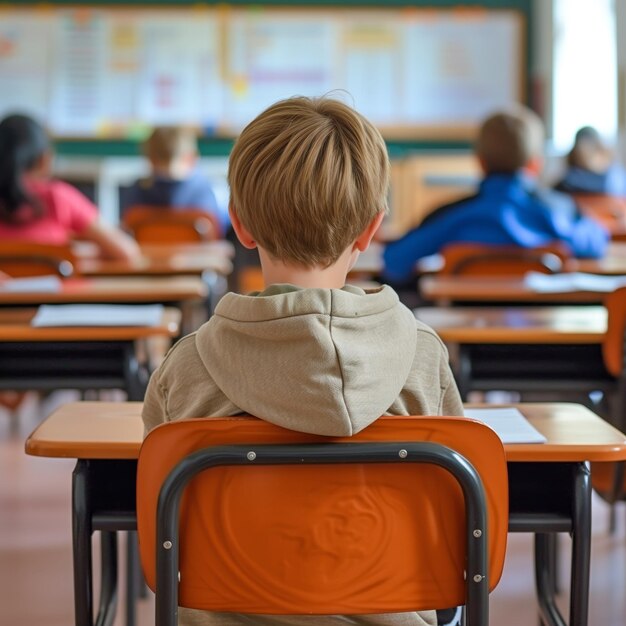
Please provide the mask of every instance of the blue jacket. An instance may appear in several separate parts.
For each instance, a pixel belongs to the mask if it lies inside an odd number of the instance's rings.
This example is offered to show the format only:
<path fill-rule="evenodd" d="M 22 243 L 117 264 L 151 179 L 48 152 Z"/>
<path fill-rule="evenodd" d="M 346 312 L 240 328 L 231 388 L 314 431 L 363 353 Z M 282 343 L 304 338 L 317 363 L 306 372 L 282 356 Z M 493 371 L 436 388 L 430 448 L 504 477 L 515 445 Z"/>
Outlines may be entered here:
<path fill-rule="evenodd" d="M 137 181 L 127 189 L 123 190 L 121 199 L 122 211 L 135 205 L 166 206 L 181 209 L 199 209 L 215 215 L 218 219 L 224 233 L 226 232 L 230 223 L 227 210 L 221 209 L 218 204 L 215 194 L 209 180 L 195 172 L 191 177 L 181 180 L 159 177 L 153 177 Z"/>
<path fill-rule="evenodd" d="M 476 195 L 442 207 L 426 217 L 422 223 L 399 240 L 388 244 L 384 252 L 385 276 L 389 281 L 404 281 L 412 276 L 416 263 L 420 258 L 437 253 L 448 243 L 468 242 L 501 245 L 517 245 L 530 248 L 545 245 L 558 240 L 567 244 L 575 256 L 596 258 L 604 255 L 609 237 L 607 231 L 596 222 L 579 214 L 577 207 L 571 198 L 563 194 L 549 190 L 537 189 L 531 180 L 519 174 L 489 174 L 481 183 Z"/>

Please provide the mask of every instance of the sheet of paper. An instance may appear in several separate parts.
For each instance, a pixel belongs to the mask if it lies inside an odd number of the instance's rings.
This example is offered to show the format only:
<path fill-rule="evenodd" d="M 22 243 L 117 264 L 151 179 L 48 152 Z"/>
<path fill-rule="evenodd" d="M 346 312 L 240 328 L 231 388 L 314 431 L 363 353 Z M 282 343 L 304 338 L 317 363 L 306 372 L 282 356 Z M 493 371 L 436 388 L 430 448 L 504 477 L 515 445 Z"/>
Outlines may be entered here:
<path fill-rule="evenodd" d="M 498 435 L 504 444 L 525 443 L 546 443 L 546 438 L 533 427 L 518 409 L 514 408 L 482 408 L 478 409 L 465 409 L 465 416 L 479 420 L 490 426 Z"/>
<path fill-rule="evenodd" d="M 582 291 L 611 292 L 621 287 L 626 285 L 626 276 L 607 276 L 576 272 L 549 275 L 536 272 L 528 272 L 524 278 L 525 285 L 537 292 L 542 293 L 558 293 Z"/>
<path fill-rule="evenodd" d="M 37 313 L 30 323 L 35 327 L 84 326 L 157 326 L 161 321 L 163 313 L 163 305 L 104 305 L 96 304 L 94 305 L 44 305 L 40 306 Z"/>
<path fill-rule="evenodd" d="M 49 276 L 41 276 L 11 279 L 0 282 L 0 291 L 9 292 L 60 292 L 62 284 L 61 279 L 53 275 Z"/>

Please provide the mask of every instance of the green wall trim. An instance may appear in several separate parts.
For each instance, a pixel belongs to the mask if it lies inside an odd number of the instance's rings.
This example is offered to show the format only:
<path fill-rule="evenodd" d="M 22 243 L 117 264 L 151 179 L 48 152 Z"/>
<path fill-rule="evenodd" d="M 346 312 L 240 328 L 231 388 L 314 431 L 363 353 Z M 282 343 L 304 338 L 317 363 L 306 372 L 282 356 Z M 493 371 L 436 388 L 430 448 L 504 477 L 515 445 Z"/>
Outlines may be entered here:
<path fill-rule="evenodd" d="M 124 140 L 57 140 L 55 144 L 56 154 L 63 156 L 89 156 L 94 157 L 117 156 L 138 156 L 142 154 L 140 144 L 136 142 Z M 390 157 L 399 158 L 417 152 L 439 150 L 462 151 L 471 150 L 471 143 L 462 141 L 446 142 L 425 141 L 421 142 L 415 141 L 409 142 L 389 141 L 387 145 Z M 214 140 L 200 139 L 199 144 L 199 151 L 202 156 L 224 157 L 229 155 L 234 141 L 229 139 Z"/>

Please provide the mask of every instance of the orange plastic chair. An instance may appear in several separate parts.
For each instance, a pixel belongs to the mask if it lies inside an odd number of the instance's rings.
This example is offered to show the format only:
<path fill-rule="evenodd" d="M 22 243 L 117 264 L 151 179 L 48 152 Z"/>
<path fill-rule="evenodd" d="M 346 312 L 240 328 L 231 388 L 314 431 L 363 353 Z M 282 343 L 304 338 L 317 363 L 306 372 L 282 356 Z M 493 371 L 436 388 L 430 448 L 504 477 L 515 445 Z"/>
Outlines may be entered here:
<path fill-rule="evenodd" d="M 444 263 L 440 273 L 444 275 L 499 276 L 522 276 L 529 271 L 536 271 L 544 273 L 556 273 L 562 271 L 565 262 L 570 256 L 565 247 L 559 244 L 535 248 L 525 248 L 518 246 L 502 246 L 468 243 L 459 243 L 446 246 L 441 253 Z"/>
<path fill-rule="evenodd" d="M 0 270 L 13 278 L 50 275 L 56 275 L 62 278 L 66 278 L 74 274 L 75 256 L 69 246 L 61 246 L 41 244 L 26 242 L 11 242 L 3 241 L 0 245 Z"/>
<path fill-rule="evenodd" d="M 211 241 L 221 238 L 222 234 L 219 222 L 214 215 L 198 209 L 187 209 L 183 210 L 165 207 L 137 205 L 128 209 L 123 218 L 123 225 L 140 244 L 197 243 Z"/>
<path fill-rule="evenodd" d="M 253 417 L 189 419 L 163 424 L 149 433 L 140 452 L 137 480 L 137 516 L 141 561 L 148 585 L 156 592 L 157 626 L 175 626 L 177 605 L 204 610 L 264 614 L 360 614 L 427 610 L 465 604 L 468 626 L 488 626 L 488 593 L 498 582 L 502 572 L 508 525 L 508 476 L 503 447 L 495 432 L 480 422 L 464 418 L 432 417 L 383 417 L 353 437 L 329 438 L 287 430 Z"/>
<path fill-rule="evenodd" d="M 622 431 L 626 426 L 626 363 L 625 359 L 626 325 L 626 286 L 611 293 L 606 297 L 604 302 L 608 315 L 607 331 L 602 344 L 603 361 L 607 370 L 616 380 L 616 403 L 617 409 L 612 412 L 617 427 Z M 606 500 L 610 503 L 614 503 L 626 497 L 626 473 L 624 463 L 597 463 L 592 465 L 592 484 L 595 490 Z M 614 508 L 611 512 L 611 528 L 615 525 Z"/>

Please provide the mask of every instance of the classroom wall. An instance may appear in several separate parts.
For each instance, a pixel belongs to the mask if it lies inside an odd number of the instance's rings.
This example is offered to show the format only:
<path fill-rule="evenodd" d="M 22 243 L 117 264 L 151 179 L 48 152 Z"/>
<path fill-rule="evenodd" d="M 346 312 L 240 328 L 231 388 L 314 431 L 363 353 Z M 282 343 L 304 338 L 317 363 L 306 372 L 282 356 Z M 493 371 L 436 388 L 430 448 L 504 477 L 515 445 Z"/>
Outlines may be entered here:
<path fill-rule="evenodd" d="M 526 73 L 526 95 L 531 98 L 534 93 L 530 82 L 533 59 L 532 31 L 534 27 L 533 13 L 535 4 L 534 0 L 485 0 L 468 4 L 452 0 L 383 0 L 278 0 L 254 2 L 255 5 L 280 6 L 336 7 L 424 7 L 447 8 L 459 6 L 477 6 L 489 8 L 512 9 L 519 11 L 523 16 L 528 34 L 524 52 Z M 138 144 L 134 141 L 120 140 L 57 140 L 58 154 L 70 156 L 135 156 L 139 154 Z M 176 2 L 164 0 L 101 0 L 66 2 L 59 0 L 50 0 L 47 5 L 106 6 L 124 6 L 145 7 L 168 6 L 179 7 L 205 5 L 250 5 L 249 0 L 233 0 L 227 3 L 210 1 L 199 3 L 193 0 L 180 0 Z M 467 139 L 448 138 L 444 140 L 396 140 L 388 142 L 390 151 L 392 157 L 399 157 L 417 150 L 444 149 L 451 150 L 468 149 L 470 144 Z M 232 140 L 217 138 L 203 138 L 200 143 L 201 154 L 208 156 L 223 156 L 228 154 L 232 145 Z M 37 0 L 23 0 L 18 6 L 41 6 Z M 0 0 L 0 6 L 12 4 Z"/>

